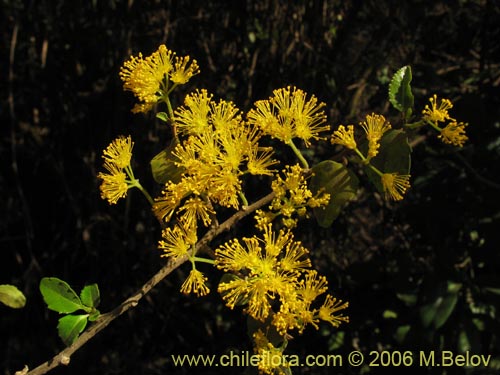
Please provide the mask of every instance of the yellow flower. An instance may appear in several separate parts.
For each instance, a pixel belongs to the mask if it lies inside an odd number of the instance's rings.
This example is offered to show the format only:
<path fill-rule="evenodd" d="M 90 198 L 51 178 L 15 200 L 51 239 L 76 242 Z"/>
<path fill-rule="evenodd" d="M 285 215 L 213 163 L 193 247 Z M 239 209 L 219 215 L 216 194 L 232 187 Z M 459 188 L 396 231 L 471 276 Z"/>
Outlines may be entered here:
<path fill-rule="evenodd" d="M 107 199 L 110 204 L 116 204 L 119 199 L 125 197 L 129 188 L 132 186 L 132 182 L 127 178 L 127 174 L 131 174 L 130 164 L 132 153 L 133 143 L 130 136 L 127 137 L 122 136 L 112 141 L 104 151 L 102 156 L 104 160 L 104 168 L 110 173 L 104 173 L 100 172 L 97 177 L 103 180 L 100 186 L 101 196 L 102 199 Z"/>
<path fill-rule="evenodd" d="M 223 270 L 244 273 L 247 277 L 220 283 L 218 290 L 227 305 L 232 308 L 239 301 L 246 300 L 248 304 L 246 312 L 256 320 L 264 321 L 271 311 L 271 301 L 278 296 L 284 296 L 286 292 L 296 284 L 301 269 L 311 262 L 307 259 L 307 251 L 297 242 L 293 241 L 293 235 L 288 231 L 281 231 L 276 235 L 269 224 L 262 239 L 255 237 L 243 239 L 244 247 L 238 240 L 234 240 L 221 246 L 215 251 L 216 257 L 215 263 L 216 267 Z"/>
<path fill-rule="evenodd" d="M 207 278 L 199 271 L 193 268 L 187 278 L 182 285 L 180 291 L 185 294 L 193 293 L 200 297 L 209 294 L 210 290 L 206 285 Z"/>
<path fill-rule="evenodd" d="M 391 124 L 386 120 L 384 116 L 372 113 L 372 115 L 366 115 L 366 121 L 361 123 L 360 124 L 366 132 L 366 136 L 368 141 L 368 153 L 367 158 L 370 159 L 374 157 L 378 154 L 378 150 L 380 146 L 379 142 L 385 132 L 391 129 Z"/>
<path fill-rule="evenodd" d="M 144 59 L 141 53 L 136 57 L 131 56 L 129 60 L 125 62 L 120 71 L 120 77 L 124 83 L 124 90 L 132 92 L 138 99 L 141 103 L 137 104 L 132 111 L 135 112 L 146 112 L 151 109 L 166 91 L 168 88 L 166 80 L 173 67 L 173 62 L 175 53 L 167 49 L 165 45 L 161 45 L 158 50 Z"/>
<path fill-rule="evenodd" d="M 104 166 L 110 173 L 99 173 L 97 177 L 103 180 L 100 186 L 101 196 L 102 199 L 106 199 L 111 204 L 116 204 L 119 199 L 125 197 L 127 193 L 129 186 L 127 182 L 126 174 L 119 169 L 115 164 L 105 163 Z"/>
<path fill-rule="evenodd" d="M 463 145 L 468 139 L 465 133 L 465 128 L 468 124 L 466 123 L 453 121 L 448 124 L 445 128 L 441 129 L 441 133 L 437 136 L 446 144 L 451 144 L 456 146 L 463 147 Z"/>
<path fill-rule="evenodd" d="M 190 58 L 188 55 L 183 57 L 177 57 L 176 60 L 173 71 L 171 72 L 170 77 L 171 81 L 177 84 L 184 84 L 188 82 L 190 78 L 200 72 L 199 67 L 196 60 L 193 59 L 191 64 L 188 66 Z"/>
<path fill-rule="evenodd" d="M 357 146 L 356 142 L 354 138 L 354 129 L 353 125 L 347 125 L 347 131 L 344 125 L 340 125 L 337 130 L 333 133 L 331 140 L 331 144 L 337 144 L 342 145 L 350 149 L 355 149 Z"/>
<path fill-rule="evenodd" d="M 121 136 L 114 140 L 103 152 L 103 157 L 105 162 L 116 165 L 119 169 L 123 169 L 130 165 L 132 154 L 133 143 L 130 136 L 127 137 Z"/>
<path fill-rule="evenodd" d="M 448 99 L 443 99 L 442 98 L 438 106 L 437 94 L 434 94 L 433 97 L 429 98 L 431 104 L 431 108 L 427 104 L 422 112 L 424 119 L 437 123 L 438 122 L 443 122 L 447 120 L 454 120 L 448 115 L 448 110 L 452 108 L 453 106 L 452 102 Z"/>
<path fill-rule="evenodd" d="M 349 302 L 343 302 L 342 300 L 338 300 L 330 295 L 327 296 L 323 304 L 319 309 L 317 313 L 317 317 L 322 320 L 329 322 L 332 326 L 337 327 L 343 322 L 349 323 L 349 317 L 341 315 L 335 315 L 335 313 L 341 310 L 345 309 L 349 306 Z"/>
<path fill-rule="evenodd" d="M 384 173 L 381 177 L 382 186 L 385 194 L 386 199 L 392 199 L 396 201 L 404 199 L 402 198 L 408 188 L 411 186 L 409 181 L 410 175 L 401 175 L 397 173 Z"/>
<path fill-rule="evenodd" d="M 275 171 L 268 168 L 278 163 L 276 160 L 272 159 L 273 151 L 272 147 L 253 147 L 250 151 L 248 155 L 247 168 L 248 172 L 254 175 L 271 175 Z"/>
<path fill-rule="evenodd" d="M 215 211 L 205 202 L 198 197 L 189 197 L 178 210 L 185 213 L 181 216 L 188 227 L 194 226 L 196 227 L 198 218 L 203 221 L 204 226 L 208 226 L 211 222 L 210 214 L 215 214 Z"/>
<path fill-rule="evenodd" d="M 303 140 L 304 140 L 306 146 L 310 145 L 309 139 L 322 139 L 317 135 L 321 132 L 330 130 L 330 125 L 323 125 L 326 121 L 326 114 L 322 109 L 325 105 L 325 103 L 318 103 L 318 99 L 313 95 L 307 102 L 305 92 L 299 89 L 294 89 L 292 96 L 292 106 L 294 121 L 294 130 L 295 136 Z"/>
<path fill-rule="evenodd" d="M 174 116 L 176 124 L 179 131 L 185 134 L 200 134 L 206 131 L 209 126 L 209 118 L 210 106 L 212 95 L 203 89 L 202 91 L 197 90 L 194 92 L 187 95 L 184 100 L 184 105 L 175 110 Z"/>
<path fill-rule="evenodd" d="M 308 189 L 306 180 L 304 176 L 304 170 L 297 164 L 293 166 L 287 166 L 282 172 L 285 174 L 284 179 L 278 174 L 272 183 L 271 187 L 275 195 L 268 209 L 277 212 L 273 215 L 269 214 L 268 218 L 273 218 L 281 214 L 283 224 L 289 228 L 295 227 L 297 223 L 297 216 L 305 216 L 307 207 L 313 208 L 323 206 L 328 204 L 330 198 L 329 194 L 320 191 L 315 195 Z M 261 214 L 258 219 L 262 218 Z"/>
<path fill-rule="evenodd" d="M 255 102 L 255 108 L 249 111 L 247 117 L 248 121 L 253 124 L 258 126 L 264 133 L 280 140 L 286 143 L 290 143 L 293 138 L 300 138 L 304 141 L 306 146 L 310 146 L 310 139 L 320 139 L 319 133 L 329 130 L 329 125 L 323 125 L 326 121 L 326 117 L 325 112 L 321 109 L 326 105 L 323 103 L 319 103 L 316 97 L 312 95 L 309 100 L 306 100 L 306 93 L 298 88 L 290 87 L 278 89 L 273 91 L 273 96 L 267 100 L 263 100 Z"/>
<path fill-rule="evenodd" d="M 174 85 L 186 83 L 192 76 L 199 73 L 197 62 L 194 59 L 188 67 L 189 60 L 189 56 L 181 57 L 175 57 L 175 53 L 167 49 L 165 45 L 160 45 L 157 51 L 144 58 L 140 52 L 138 56 L 131 56 L 129 60 L 125 62 L 120 70 L 120 77 L 124 83 L 124 90 L 130 91 L 136 96 L 140 103 L 136 104 L 132 110 L 134 113 L 141 112 L 146 112 L 152 109 L 155 104 L 163 97 L 169 94 L 173 87 L 170 84 L 170 80 Z"/>
<path fill-rule="evenodd" d="M 182 220 L 179 224 L 174 226 L 173 228 L 169 227 L 165 228 L 162 232 L 162 240 L 160 240 L 158 245 L 159 249 L 163 251 L 162 257 L 171 257 L 175 260 L 188 255 L 190 251 L 197 242 L 196 227 L 187 226 Z"/>

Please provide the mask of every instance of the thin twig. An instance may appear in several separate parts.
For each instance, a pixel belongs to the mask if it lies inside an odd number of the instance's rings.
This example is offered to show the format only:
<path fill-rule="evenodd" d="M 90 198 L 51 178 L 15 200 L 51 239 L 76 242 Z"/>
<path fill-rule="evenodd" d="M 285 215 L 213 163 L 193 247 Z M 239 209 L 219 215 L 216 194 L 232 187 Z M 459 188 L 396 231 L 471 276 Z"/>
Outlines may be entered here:
<path fill-rule="evenodd" d="M 163 267 L 134 294 L 110 312 L 102 315 L 83 333 L 77 339 L 73 344 L 63 350 L 51 359 L 28 372 L 28 367 L 16 372 L 16 375 L 42 375 L 61 365 L 68 365 L 73 354 L 98 333 L 108 326 L 112 321 L 130 309 L 137 306 L 139 301 L 167 276 L 189 259 L 187 256 L 174 261 L 170 261 Z M 229 229 L 241 219 L 268 203 L 273 199 L 275 194 L 273 192 L 237 212 L 221 224 L 212 228 L 200 239 L 196 245 L 196 251 L 208 245 L 216 236 Z"/>

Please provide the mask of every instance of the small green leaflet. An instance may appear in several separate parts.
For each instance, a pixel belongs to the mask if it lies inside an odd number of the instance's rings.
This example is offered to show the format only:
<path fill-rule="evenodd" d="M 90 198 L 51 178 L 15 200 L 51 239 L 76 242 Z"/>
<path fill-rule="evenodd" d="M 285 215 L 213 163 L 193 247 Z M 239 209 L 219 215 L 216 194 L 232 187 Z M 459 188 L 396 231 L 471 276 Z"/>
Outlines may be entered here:
<path fill-rule="evenodd" d="M 88 314 L 82 315 L 67 315 L 59 319 L 59 322 L 57 327 L 59 336 L 62 340 L 67 346 L 71 345 L 85 328 L 87 324 Z"/>
<path fill-rule="evenodd" d="M 40 283 L 40 291 L 49 309 L 61 313 L 71 313 L 80 310 L 89 310 L 82 303 L 80 299 L 73 289 L 64 281 L 54 277 L 48 277 L 42 279 Z"/>
<path fill-rule="evenodd" d="M 97 285 L 98 284 L 92 284 L 84 287 L 81 292 L 80 295 L 81 300 L 84 305 L 90 307 L 96 307 L 99 305 L 100 301 L 100 296 L 99 289 Z"/>
<path fill-rule="evenodd" d="M 40 286 L 40 290 L 45 301 L 50 309 L 63 314 L 68 314 L 60 318 L 57 329 L 60 337 L 67 346 L 71 345 L 85 328 L 88 321 L 96 321 L 101 313 L 96 308 L 100 302 L 100 293 L 97 284 L 86 285 L 81 291 L 80 296 L 64 281 L 54 277 L 50 277 L 41 279 Z M 82 314 L 69 314 L 79 310 L 86 312 Z"/>
<path fill-rule="evenodd" d="M 411 116 L 414 104 L 414 98 L 411 89 L 410 83 L 412 79 L 411 66 L 404 66 L 397 71 L 393 76 L 389 85 L 389 100 L 394 107 L 395 108 L 402 113 L 404 118 L 407 119 Z"/>
<path fill-rule="evenodd" d="M 12 285 L 0 285 L 0 302 L 11 308 L 21 308 L 25 306 L 26 302 L 26 298 L 22 292 L 16 287 Z"/>

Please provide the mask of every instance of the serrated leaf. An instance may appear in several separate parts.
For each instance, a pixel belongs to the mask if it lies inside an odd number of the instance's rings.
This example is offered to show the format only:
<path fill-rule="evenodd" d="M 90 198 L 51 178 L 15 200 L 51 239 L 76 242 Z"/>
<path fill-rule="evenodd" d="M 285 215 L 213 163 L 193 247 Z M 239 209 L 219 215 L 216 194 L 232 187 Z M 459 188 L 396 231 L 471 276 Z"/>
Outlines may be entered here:
<path fill-rule="evenodd" d="M 99 289 L 97 284 L 90 284 L 92 285 L 88 285 L 83 288 L 80 294 L 80 298 L 82 302 L 85 306 L 91 307 L 95 307 L 94 308 L 98 306 L 100 302 L 100 294 Z"/>
<path fill-rule="evenodd" d="M 403 175 L 409 174 L 411 165 L 411 150 L 406 133 L 402 130 L 391 129 L 385 133 L 380 142 L 379 154 L 370 161 L 371 164 L 384 173 L 397 173 Z M 371 168 L 366 167 L 365 170 L 369 179 L 380 193 L 384 193 L 384 192 L 381 182 L 380 176 L 374 172 Z"/>
<path fill-rule="evenodd" d="M 62 340 L 67 346 L 71 345 L 85 328 L 87 324 L 88 318 L 88 314 L 84 314 L 82 315 L 67 315 L 59 319 L 59 322 L 57 328 L 59 336 Z"/>
<path fill-rule="evenodd" d="M 21 308 L 25 306 L 26 302 L 26 298 L 22 292 L 16 287 L 8 284 L 3 284 L 5 285 L 0 285 L 0 302 L 11 308 Z"/>
<path fill-rule="evenodd" d="M 176 183 L 180 181 L 184 169 L 175 165 L 176 157 L 171 153 L 174 151 L 177 144 L 174 140 L 172 143 L 165 149 L 156 155 L 150 162 L 151 169 L 153 177 L 157 183 L 164 184 L 169 181 Z"/>
<path fill-rule="evenodd" d="M 329 227 L 338 216 L 345 205 L 356 197 L 359 181 L 355 174 L 346 168 L 343 164 L 329 160 L 325 160 L 312 167 L 313 175 L 310 184 L 310 188 L 313 194 L 323 191 L 330 194 L 330 199 L 329 204 L 325 207 L 314 208 L 314 213 L 319 225 L 323 227 Z"/>
<path fill-rule="evenodd" d="M 411 68 L 410 66 L 404 66 L 397 71 L 393 76 L 389 85 L 389 100 L 394 107 L 395 108 L 402 113 L 405 119 L 410 117 L 413 109 L 414 103 L 414 98 L 412 93 L 410 84 L 412 79 Z"/>
<path fill-rule="evenodd" d="M 82 303 L 80 299 L 73 289 L 64 281 L 54 277 L 46 277 L 41 280 L 39 288 L 44 300 L 46 303 L 49 309 L 61 313 L 71 313 L 81 309 L 85 310 L 86 308 Z"/>

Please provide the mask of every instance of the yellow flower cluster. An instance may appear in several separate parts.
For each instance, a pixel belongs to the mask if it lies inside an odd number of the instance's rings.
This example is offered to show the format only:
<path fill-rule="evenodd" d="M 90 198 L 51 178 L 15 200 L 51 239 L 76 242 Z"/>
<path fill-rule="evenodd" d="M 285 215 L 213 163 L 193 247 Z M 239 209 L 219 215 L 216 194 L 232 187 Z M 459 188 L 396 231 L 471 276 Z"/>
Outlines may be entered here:
<path fill-rule="evenodd" d="M 324 206 L 328 204 L 330 198 L 329 194 L 321 192 L 313 196 L 312 192 L 308 189 L 303 169 L 297 164 L 293 166 L 287 166 L 282 172 L 284 175 L 284 179 L 277 173 L 272 183 L 272 189 L 275 195 L 269 207 L 269 211 L 257 210 L 255 217 L 257 221 L 257 228 L 263 230 L 278 216 L 282 216 L 282 222 L 286 227 L 291 228 L 295 227 L 300 217 L 306 216 L 307 211 L 307 207 L 314 208 Z"/>
<path fill-rule="evenodd" d="M 391 129 L 391 124 L 386 120 L 384 116 L 372 113 L 371 115 L 366 115 L 366 120 L 360 124 L 365 131 L 368 142 L 368 152 L 367 156 L 368 160 L 374 157 L 378 154 L 378 150 L 380 146 L 380 140 L 385 132 Z"/>
<path fill-rule="evenodd" d="M 142 112 L 148 112 L 160 100 L 165 97 L 178 85 L 185 84 L 194 75 L 199 73 L 199 68 L 196 60 L 192 60 L 189 64 L 190 56 L 176 57 L 174 52 L 161 45 L 158 49 L 149 56 L 144 58 L 140 52 L 138 56 L 131 56 L 129 60 L 124 63 L 120 71 L 120 77 L 124 83 L 124 90 L 130 91 L 136 96 L 140 103 L 136 104 L 132 110 L 133 113 Z"/>
<path fill-rule="evenodd" d="M 360 123 L 360 126 L 364 129 L 368 143 L 368 151 L 366 157 L 366 161 L 368 161 L 377 155 L 380 145 L 380 140 L 385 133 L 386 132 L 391 129 L 391 124 L 386 120 L 384 116 L 372 113 L 372 114 L 366 116 L 366 120 Z M 348 125 L 346 130 L 345 125 L 340 125 L 336 131 L 335 130 L 331 138 L 331 143 L 342 145 L 353 150 L 357 150 L 357 144 L 354 135 L 354 125 Z"/>
<path fill-rule="evenodd" d="M 111 204 L 116 204 L 119 199 L 125 197 L 129 188 L 133 185 L 132 181 L 127 178 L 127 175 L 133 176 L 130 166 L 133 144 L 130 136 L 126 137 L 121 136 L 113 141 L 103 152 L 104 166 L 108 173 L 99 172 L 97 177 L 103 180 L 100 186 L 101 198 L 107 200 Z"/>
<path fill-rule="evenodd" d="M 266 100 L 257 101 L 254 108 L 248 112 L 247 117 L 249 122 L 259 127 L 264 133 L 280 140 L 288 144 L 295 138 L 299 138 L 303 140 L 308 147 L 311 139 L 320 139 L 319 133 L 330 129 L 329 125 L 323 125 L 326 121 L 326 114 L 322 109 L 326 104 L 319 102 L 313 94 L 308 101 L 305 92 L 294 87 L 290 87 L 278 89 L 273 91 L 273 96 Z"/>
<path fill-rule="evenodd" d="M 438 136 L 444 143 L 462 147 L 468 139 L 465 133 L 465 127 L 469 124 L 461 122 L 458 122 L 449 115 L 448 110 L 452 108 L 453 106 L 452 102 L 448 99 L 443 99 L 438 103 L 437 95 L 435 93 L 429 100 L 432 106 L 426 105 L 422 113 L 424 122 L 425 120 L 440 133 Z M 447 125 L 443 128 L 439 127 L 439 123 L 449 121 Z"/>
<path fill-rule="evenodd" d="M 183 106 L 175 111 L 175 121 L 181 135 L 188 139 L 177 145 L 173 153 L 176 159 L 176 165 L 184 170 L 182 178 L 178 183 L 168 182 L 161 196 L 155 200 L 154 210 L 157 216 L 168 221 L 177 207 L 184 221 L 189 224 L 201 220 L 206 227 L 211 223 L 212 204 L 239 209 L 242 192 L 242 176 L 247 173 L 257 175 L 269 175 L 273 173 L 269 168 L 276 162 L 271 159 L 273 150 L 259 146 L 258 142 L 262 134 L 259 130 L 243 122 L 239 110 L 230 102 L 223 101 L 215 102 L 204 89 L 187 95 Z"/>
<path fill-rule="evenodd" d="M 309 323 L 317 328 L 317 323 L 321 320 L 326 321 L 336 327 L 342 322 L 348 322 L 348 318 L 335 313 L 348 307 L 348 303 L 339 301 L 328 295 L 322 306 L 316 309 L 313 305 L 319 295 L 326 293 L 328 284 L 325 277 L 321 276 L 314 270 L 310 269 L 311 263 L 308 257 L 308 251 L 299 241 L 294 241 L 292 233 L 288 230 L 282 230 L 277 234 L 272 231 L 272 227 L 268 224 L 263 233 L 263 238 L 252 237 L 243 239 L 243 244 L 237 240 L 233 240 L 223 245 L 216 250 L 216 266 L 222 270 L 240 275 L 227 282 L 220 282 L 218 289 L 228 307 L 232 309 L 238 304 L 247 305 L 245 312 L 255 319 L 263 322 L 269 317 L 272 324 L 282 336 L 295 329 L 302 332 Z"/>

